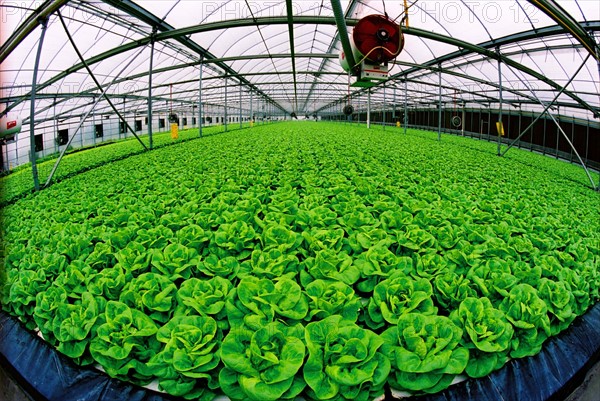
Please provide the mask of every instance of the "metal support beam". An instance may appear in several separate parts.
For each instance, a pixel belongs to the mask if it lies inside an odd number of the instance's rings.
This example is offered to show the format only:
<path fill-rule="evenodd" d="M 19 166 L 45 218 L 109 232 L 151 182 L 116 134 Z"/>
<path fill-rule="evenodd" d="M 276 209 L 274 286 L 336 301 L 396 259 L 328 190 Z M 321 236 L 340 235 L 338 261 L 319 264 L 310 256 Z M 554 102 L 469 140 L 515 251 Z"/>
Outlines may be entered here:
<path fill-rule="evenodd" d="M 253 92 L 254 91 L 250 90 L 250 123 L 252 127 L 254 123 L 253 105 Z"/>
<path fill-rule="evenodd" d="M 405 94 L 404 99 L 404 119 L 403 117 L 404 132 L 405 136 L 407 134 L 408 114 L 407 108 L 408 98 L 408 82 L 406 78 L 404 81 L 404 90 Z"/>
<path fill-rule="evenodd" d="M 531 124 L 524 129 L 519 135 L 519 136 L 512 141 L 504 151 L 501 155 L 504 156 L 521 138 L 524 134 L 528 132 L 539 119 L 550 109 L 566 88 L 574 79 L 585 65 L 591 55 L 588 55 L 580 66 L 577 70 L 569 80 L 563 87 L 555 96 L 552 101 L 547 104 L 544 108 L 542 112 L 533 120 Z M 541 101 L 539 102 L 543 105 Z"/>
<path fill-rule="evenodd" d="M 439 85 L 439 102 L 438 109 L 439 107 L 438 114 L 438 141 L 441 141 L 441 137 L 442 115 L 442 68 L 441 64 L 438 65 L 439 69 L 438 79 Z"/>
<path fill-rule="evenodd" d="M 97 79 L 86 62 L 76 45 L 66 25 L 60 11 L 57 11 L 60 21 L 70 42 L 74 49 L 84 66 L 88 73 L 95 83 L 100 90 L 102 90 L 102 86 Z M 102 94 L 119 118 L 126 126 L 128 130 L 132 133 L 145 150 L 149 150 L 148 149 L 124 118 L 114 105 L 108 96 L 107 97 L 105 91 L 102 91 Z"/>
<path fill-rule="evenodd" d="M 103 88 L 101 95 L 96 98 L 89 111 L 82 116 L 78 125 L 73 135 L 68 142 L 61 152 L 52 169 L 49 175 L 45 184 L 44 183 L 44 188 L 49 186 L 56 171 L 61 161 L 70 145 L 80 129 L 88 117 L 95 109 L 97 105 L 106 95 L 107 90 L 117 81 L 119 76 L 132 64 L 143 51 L 142 48 L 134 57 L 130 58 L 129 62 L 123 67 L 115 77 L 111 83 Z"/>
<path fill-rule="evenodd" d="M 242 116 L 242 88 L 240 85 L 239 90 L 239 121 L 240 129 L 244 128 L 243 127 Z"/>
<path fill-rule="evenodd" d="M 294 86 L 294 103 L 292 106 L 293 111 L 298 112 L 298 104 L 297 83 L 297 79 L 295 57 L 294 32 L 293 10 L 292 0 L 286 0 L 286 4 L 288 24 L 288 28 L 290 49 L 292 69 Z"/>
<path fill-rule="evenodd" d="M 202 96 L 202 88 L 203 80 L 202 76 L 203 72 L 203 64 L 200 64 L 199 69 L 199 80 L 198 103 L 198 117 L 199 135 L 200 139 L 203 135 L 203 112 L 202 107 L 203 109 Z M 202 61 L 202 56 L 201 59 Z"/>
<path fill-rule="evenodd" d="M 227 122 L 228 116 L 227 112 L 228 94 L 228 87 L 227 89 L 228 83 L 228 79 L 229 78 L 225 77 L 224 94 L 224 122 L 223 120 L 224 126 L 224 131 L 227 132 L 228 130 L 228 120 Z"/>
<path fill-rule="evenodd" d="M 44 19 L 41 23 L 41 31 L 35 62 L 33 74 L 30 105 L 30 115 L 31 117 L 29 122 L 30 128 L 30 157 L 34 187 L 35 191 L 39 191 L 40 187 L 36 161 L 35 138 L 35 97 L 37 90 L 37 76 L 42 49 L 47 27 L 47 19 Z"/>
<path fill-rule="evenodd" d="M 153 67 L 153 59 L 155 43 L 153 39 L 151 42 L 151 48 L 149 60 L 150 66 L 149 65 L 148 82 L 148 99 L 147 103 L 148 109 L 148 131 L 149 145 L 149 149 L 153 149 L 153 128 L 152 123 L 153 125 L 152 100 L 152 89 Z"/>
<path fill-rule="evenodd" d="M 600 53 L 598 53 L 598 47 L 594 40 L 582 26 L 565 10 L 555 1 L 551 0 L 527 0 L 541 10 L 558 24 L 571 34 L 580 43 L 581 43 L 596 60 L 600 62 Z"/>
<path fill-rule="evenodd" d="M 501 157 L 501 133 L 500 128 L 503 132 L 502 124 L 503 106 L 502 76 L 502 72 L 501 68 L 502 62 L 500 57 L 498 59 L 498 71 L 499 93 L 499 113 L 498 118 L 499 126 L 497 129 L 497 155 Z M 495 50 L 500 55 L 500 49 L 499 47 Z"/>
<path fill-rule="evenodd" d="M 555 97 L 553 101 L 546 105 L 543 111 L 508 147 L 502 154 L 503 157 L 509 149 L 513 146 L 515 142 L 519 140 L 523 134 L 529 130 L 546 112 L 552 120 L 557 126 L 559 130 L 565 138 L 585 171 L 587 176 L 591 183 L 591 188 L 598 190 L 598 188 L 595 183 L 586 165 L 583 161 L 573 144 L 552 114 L 547 112 L 557 98 L 561 95 L 562 91 L 560 91 Z M 588 54 L 586 58 L 577 70 L 565 85 L 563 89 L 567 87 L 574 79 L 585 65 L 591 54 Z M 544 106 L 543 102 L 538 99 L 540 105 Z M 528 87 L 528 88 L 533 94 L 534 92 L 532 89 Z M 526 82 L 521 81 L 526 85 Z"/>
<path fill-rule="evenodd" d="M 0 48 L 0 63 L 2 63 L 8 56 L 30 33 L 34 31 L 38 24 L 47 24 L 45 22 L 50 15 L 69 1 L 67 0 L 55 0 L 51 1 L 46 1 L 42 4 L 33 12 L 26 19 L 10 36 Z"/>
<path fill-rule="evenodd" d="M 383 88 L 383 99 L 382 118 L 383 129 L 385 132 L 386 126 L 386 86 L 384 81 Z"/>
<path fill-rule="evenodd" d="M 332 9 L 334 14 L 335 22 L 338 29 L 340 39 L 344 53 L 350 67 L 352 73 L 356 66 L 356 61 L 355 61 L 350 42 L 344 14 L 339 0 L 331 0 Z"/>
<path fill-rule="evenodd" d="M 466 114 L 465 107 L 465 103 L 462 103 L 462 111 L 461 128 L 461 135 L 464 136 L 465 130 L 465 122 Z"/>
<path fill-rule="evenodd" d="M 371 89 L 369 88 L 367 92 L 367 128 L 370 129 L 370 122 L 371 103 Z"/>

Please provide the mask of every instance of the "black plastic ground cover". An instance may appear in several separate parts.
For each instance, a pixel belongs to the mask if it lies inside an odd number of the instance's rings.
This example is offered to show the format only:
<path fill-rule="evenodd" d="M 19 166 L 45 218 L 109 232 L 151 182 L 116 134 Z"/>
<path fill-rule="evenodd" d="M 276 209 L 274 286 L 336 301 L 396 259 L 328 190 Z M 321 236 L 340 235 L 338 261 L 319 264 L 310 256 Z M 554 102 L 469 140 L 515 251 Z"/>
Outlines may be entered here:
<path fill-rule="evenodd" d="M 471 379 L 452 386 L 439 394 L 415 397 L 418 401 L 507 401 L 511 400 L 528 401 L 561 401 L 583 382 L 586 372 L 600 358 L 600 304 L 596 304 L 583 316 L 576 319 L 570 327 L 558 336 L 552 338 L 545 343 L 542 351 L 537 356 L 510 361 L 501 369 L 482 379 Z M 14 318 L 0 311 L 0 362 L 7 367 L 23 389 L 27 391 L 33 399 L 57 401 L 154 401 L 175 400 L 175 398 L 110 378 L 105 374 L 92 368 L 81 368 L 55 350 L 34 334 L 27 330 Z"/>

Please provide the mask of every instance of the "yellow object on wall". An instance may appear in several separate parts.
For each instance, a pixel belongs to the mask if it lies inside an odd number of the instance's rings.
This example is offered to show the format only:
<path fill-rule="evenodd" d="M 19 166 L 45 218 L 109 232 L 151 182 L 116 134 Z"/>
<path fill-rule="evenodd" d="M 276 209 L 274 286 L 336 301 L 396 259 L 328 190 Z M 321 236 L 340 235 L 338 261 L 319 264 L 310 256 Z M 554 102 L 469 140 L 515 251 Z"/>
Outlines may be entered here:
<path fill-rule="evenodd" d="M 396 122 L 396 127 L 398 127 L 398 129 L 401 125 L 399 121 Z"/>
<path fill-rule="evenodd" d="M 504 136 L 505 135 L 504 131 L 503 124 L 502 122 L 496 122 L 497 131 L 500 136 Z"/>
<path fill-rule="evenodd" d="M 178 124 L 176 123 L 171 123 L 171 138 L 175 140 L 179 138 L 178 131 Z"/>

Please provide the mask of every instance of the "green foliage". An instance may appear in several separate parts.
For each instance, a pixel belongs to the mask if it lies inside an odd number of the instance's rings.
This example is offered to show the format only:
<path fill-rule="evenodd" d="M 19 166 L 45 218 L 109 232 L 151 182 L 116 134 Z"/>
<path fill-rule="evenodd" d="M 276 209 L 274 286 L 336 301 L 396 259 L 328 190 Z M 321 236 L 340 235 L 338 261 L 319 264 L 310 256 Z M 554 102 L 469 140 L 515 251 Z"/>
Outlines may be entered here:
<path fill-rule="evenodd" d="M 304 378 L 310 389 L 306 393 L 309 399 L 316 400 L 358 400 L 365 401 L 370 400 L 383 394 L 383 388 L 390 370 L 390 360 L 380 351 L 384 341 L 376 334 L 344 319 L 339 315 L 333 315 L 322 320 L 310 323 L 306 327 L 306 342 L 308 349 L 308 357 L 303 369 Z"/>
<path fill-rule="evenodd" d="M 287 326 L 278 322 L 272 322 L 255 331 L 243 329 L 236 329 L 231 331 L 224 340 L 221 349 L 221 358 L 226 367 L 220 371 L 219 380 L 222 389 L 227 396 L 234 400 L 272 401 L 287 399 L 293 399 L 300 394 L 306 385 L 302 376 L 298 373 L 303 365 L 306 349 L 303 341 L 304 329 L 301 325 Z"/>
<path fill-rule="evenodd" d="M 30 329 L 38 329 L 47 342 L 80 364 L 97 363 L 111 376 L 143 385 L 155 380 L 168 393 L 207 401 L 224 393 L 235 399 L 294 399 L 370 400 L 383 392 L 386 385 L 414 393 L 433 392 L 446 387 L 457 373 L 479 378 L 504 365 L 508 359 L 537 354 L 547 338 L 562 331 L 599 299 L 600 225 L 597 214 L 600 196 L 584 187 L 581 172 L 568 164 L 517 151 L 499 159 L 486 143 L 445 136 L 441 143 L 431 142 L 425 132 L 366 131 L 359 127 L 299 123 L 265 127 L 182 143 L 119 160 L 134 141 L 69 155 L 60 169 L 62 182 L 2 208 L 0 290 L 2 308 L 18 318 Z M 20 172 L 1 178 L 8 189 L 3 200 L 24 194 Z M 80 175 L 71 174 L 99 165 Z"/>
<path fill-rule="evenodd" d="M 513 326 L 507 320 L 501 311 L 493 307 L 489 299 L 485 297 L 481 298 L 467 297 L 462 301 L 457 309 L 452 311 L 450 318 L 457 326 L 464 328 L 462 344 L 470 350 L 470 357 L 465 372 L 472 377 L 482 377 L 503 366 L 506 361 L 514 332 Z"/>
<path fill-rule="evenodd" d="M 391 276 L 377 285 L 374 290 L 373 295 L 369 300 L 367 309 L 366 322 L 369 327 L 373 329 L 377 329 L 387 324 L 396 325 L 399 319 L 403 314 L 412 313 L 418 313 L 428 315 L 433 315 L 437 313 L 437 309 L 434 305 L 432 297 L 433 293 L 431 283 L 425 278 L 415 279 L 406 276 L 400 271 Z"/>
<path fill-rule="evenodd" d="M 134 379 L 141 383 L 149 383 L 154 376 L 146 363 L 157 354 L 160 348 L 160 344 L 157 340 L 156 335 L 158 328 L 155 322 L 139 310 L 130 308 L 125 304 L 114 301 L 107 301 L 104 318 L 106 322 L 98 327 L 96 333 L 90 344 L 90 349 L 92 357 L 99 362 L 109 375 L 123 379 Z"/>
<path fill-rule="evenodd" d="M 213 399 L 216 394 L 212 391 L 218 388 L 218 372 L 217 367 L 220 363 L 220 351 L 219 347 L 222 340 L 222 334 L 217 327 L 217 323 L 212 317 L 190 316 L 176 316 L 157 331 L 156 336 L 157 340 L 165 344 L 164 349 L 156 355 L 148 362 L 148 366 L 159 379 L 159 387 L 173 395 L 196 400 L 209 401 Z"/>
<path fill-rule="evenodd" d="M 392 364 L 392 371 L 388 379 L 389 383 L 393 388 L 415 392 L 435 393 L 448 387 L 456 375 L 463 372 L 469 359 L 469 353 L 467 349 L 459 345 L 463 329 L 453 323 L 449 318 L 442 316 L 429 316 L 418 313 L 407 313 L 399 317 L 397 326 L 392 326 L 382 333 L 381 338 L 385 341 L 381 351 L 388 357 Z"/>

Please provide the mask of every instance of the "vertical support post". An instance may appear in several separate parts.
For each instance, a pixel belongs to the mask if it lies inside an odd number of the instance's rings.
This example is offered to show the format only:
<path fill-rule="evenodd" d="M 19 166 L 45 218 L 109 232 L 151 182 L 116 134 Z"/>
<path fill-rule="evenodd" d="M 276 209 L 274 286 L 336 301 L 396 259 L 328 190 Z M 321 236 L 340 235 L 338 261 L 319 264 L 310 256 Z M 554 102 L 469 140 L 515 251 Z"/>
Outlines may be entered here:
<path fill-rule="evenodd" d="M 240 81 L 239 94 L 239 124 L 241 130 L 243 128 L 242 115 L 242 85 Z"/>
<path fill-rule="evenodd" d="M 30 157 L 34 187 L 35 191 L 39 191 L 40 187 L 36 161 L 35 142 L 35 102 L 37 86 L 37 76 L 41 54 L 47 26 L 47 19 L 41 20 L 41 32 L 36 57 L 33 74 L 31 95 L 30 102 Z"/>
<path fill-rule="evenodd" d="M 371 102 L 371 90 L 369 87 L 367 94 L 367 128 L 370 129 L 370 120 Z"/>
<path fill-rule="evenodd" d="M 54 99 L 53 110 L 54 122 L 53 126 L 54 126 L 54 152 L 57 153 L 58 151 L 57 132 L 58 125 L 58 121 L 56 115 L 56 96 Z"/>
<path fill-rule="evenodd" d="M 572 119 L 571 132 L 571 139 L 574 144 L 575 142 L 574 138 L 575 136 L 575 118 L 573 115 Z M 571 149 L 570 152 L 570 162 L 573 163 L 573 149 Z"/>
<path fill-rule="evenodd" d="M 252 124 L 254 122 L 253 109 L 253 92 L 254 91 L 250 90 L 250 120 Z"/>
<path fill-rule="evenodd" d="M 461 136 L 463 136 L 464 138 L 465 130 L 466 120 L 465 103 L 463 103 L 462 105 L 462 109 L 461 128 Z"/>
<path fill-rule="evenodd" d="M 386 84 L 384 81 L 383 86 L 383 102 L 382 115 L 383 129 L 385 132 L 386 124 Z"/>
<path fill-rule="evenodd" d="M 156 27 L 153 30 L 153 37 L 151 41 L 151 45 L 149 63 L 148 86 L 148 102 L 147 100 L 148 111 L 147 115 L 148 119 L 148 131 L 149 145 L 149 149 L 153 149 L 153 135 L 152 124 L 153 120 L 152 105 L 152 89 L 153 67 L 153 57 L 155 44 L 154 39 L 154 35 L 156 32 Z"/>
<path fill-rule="evenodd" d="M 225 89 L 224 104 L 224 131 L 227 132 L 228 130 L 228 115 L 227 111 L 228 93 L 228 79 L 229 78 L 225 77 L 225 84 L 224 91 Z"/>
<path fill-rule="evenodd" d="M 92 114 L 92 127 L 93 125 L 92 133 L 93 145 L 95 148 L 96 144 L 96 125 L 95 114 Z"/>
<path fill-rule="evenodd" d="M 499 125 L 503 132 L 502 124 L 503 108 L 503 96 L 502 73 L 501 67 L 502 63 L 501 58 L 502 57 L 498 57 L 498 61 L 499 93 L 499 112 L 498 119 Z M 497 129 L 498 133 L 497 134 L 497 155 L 501 157 L 501 133 L 500 129 Z M 500 49 L 498 46 L 496 49 L 496 53 L 500 56 Z"/>
<path fill-rule="evenodd" d="M 404 90 L 405 94 L 404 99 L 404 116 L 403 120 L 404 130 L 404 134 L 407 134 L 408 114 L 407 106 L 408 98 L 408 88 L 407 79 L 405 79 L 404 84 Z"/>
<path fill-rule="evenodd" d="M 521 106 L 519 106 L 519 110 L 518 125 L 518 132 L 521 132 L 522 122 L 522 111 Z M 521 146 L 521 141 L 519 141 L 518 143 L 518 147 L 520 150 Z"/>
<path fill-rule="evenodd" d="M 543 130 L 544 134 L 543 139 L 543 155 L 547 154 L 546 153 L 546 134 L 547 118 L 544 117 L 543 124 Z"/>
<path fill-rule="evenodd" d="M 439 96 L 438 115 L 438 141 L 441 141 L 441 137 L 442 115 L 442 69 L 441 64 L 438 64 L 439 70 L 439 75 L 438 79 L 439 87 Z"/>
<path fill-rule="evenodd" d="M 560 131 L 560 114 L 557 114 L 557 129 L 556 133 L 557 137 L 555 153 L 555 158 L 558 159 L 559 157 L 559 149 Z"/>
<path fill-rule="evenodd" d="M 203 70 L 203 66 L 202 59 L 203 61 L 203 56 L 199 56 L 201 57 L 201 62 L 199 65 L 199 76 L 198 109 L 198 119 L 199 135 L 200 139 L 203 135 L 203 111 L 202 94 L 203 76 L 202 78 Z"/>

